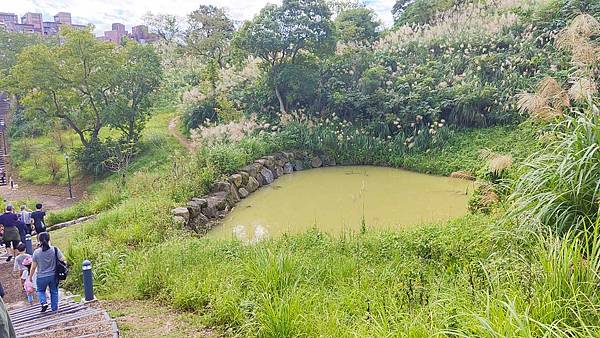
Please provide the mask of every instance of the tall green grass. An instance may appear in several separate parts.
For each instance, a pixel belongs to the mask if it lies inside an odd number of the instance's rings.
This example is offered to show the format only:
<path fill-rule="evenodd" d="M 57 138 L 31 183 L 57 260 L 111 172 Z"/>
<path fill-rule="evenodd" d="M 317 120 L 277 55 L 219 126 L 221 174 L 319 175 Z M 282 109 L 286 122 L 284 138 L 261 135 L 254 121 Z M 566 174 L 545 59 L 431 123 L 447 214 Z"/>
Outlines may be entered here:
<path fill-rule="evenodd" d="M 580 230 L 585 230 L 597 221 L 600 210 L 600 117 L 591 109 L 586 113 L 578 113 L 573 117 L 568 117 L 561 123 L 557 125 L 554 133 L 555 140 L 546 148 L 531 155 L 522 168 L 522 175 L 516 184 L 511 200 L 513 203 L 510 215 L 529 226 L 541 225 L 546 226 L 559 233 L 564 233 L 573 228 Z"/>
<path fill-rule="evenodd" d="M 140 168 L 121 182 L 119 200 L 94 221 L 81 226 L 66 252 L 70 262 L 90 259 L 94 264 L 96 288 L 102 298 L 147 299 L 191 313 L 198 325 L 215 327 L 227 335 L 272 337 L 295 336 L 357 336 L 364 337 L 453 335 L 462 336 L 542 336 L 556 331 L 577 335 L 595 331 L 597 295 L 592 287 L 579 287 L 579 283 L 595 283 L 594 276 L 586 273 L 569 285 L 572 276 L 556 267 L 583 255 L 576 247 L 566 259 L 550 249 L 573 243 L 566 239 L 553 237 L 551 241 L 529 229 L 498 221 L 498 215 L 467 217 L 447 223 L 417 227 L 394 233 L 364 231 L 333 237 L 314 230 L 301 235 L 287 236 L 250 246 L 239 242 L 199 239 L 172 225 L 170 209 L 204 192 L 214 180 L 267 153 L 288 148 L 294 141 L 268 136 L 248 138 L 237 144 L 220 144 L 202 149 L 194 157 L 166 153 L 169 147 L 156 147 L 159 156 L 150 155 L 142 160 L 153 164 L 149 170 Z M 458 158 L 467 159 L 460 165 L 479 166 L 479 150 L 486 147 L 504 153 L 514 151 L 517 159 L 535 146 L 536 131 L 524 124 L 515 134 L 501 128 L 456 133 L 448 144 L 461 149 Z M 407 155 L 404 161 L 430 156 L 416 168 L 424 171 L 437 162 L 443 172 L 458 167 L 444 150 L 435 150 L 426 155 Z M 74 264 L 74 270 L 66 286 L 77 289 L 81 284 L 79 264 Z M 174 170 L 171 161 L 177 161 L 179 170 Z"/>
<path fill-rule="evenodd" d="M 600 238 L 597 224 L 594 231 L 587 233 L 569 232 L 565 237 L 545 236 L 530 230 L 503 225 L 488 216 L 468 216 L 447 224 L 427 225 L 395 233 L 382 232 L 348 233 L 335 237 L 313 230 L 306 233 L 249 245 L 240 242 L 190 238 L 176 232 L 166 241 L 151 241 L 140 250 L 129 251 L 130 245 L 115 248 L 109 253 L 99 248 L 94 252 L 84 252 L 107 241 L 71 247 L 69 257 L 94 256 L 102 297 L 117 298 L 149 299 L 192 313 L 199 324 L 214 327 L 231 335 L 270 337 L 306 336 L 355 336 L 366 337 L 450 335 L 468 337 L 478 336 L 509 337 L 557 337 L 594 336 L 599 332 L 600 312 L 599 270 L 600 266 Z M 108 224 L 102 235 L 112 239 L 117 228 Z"/>

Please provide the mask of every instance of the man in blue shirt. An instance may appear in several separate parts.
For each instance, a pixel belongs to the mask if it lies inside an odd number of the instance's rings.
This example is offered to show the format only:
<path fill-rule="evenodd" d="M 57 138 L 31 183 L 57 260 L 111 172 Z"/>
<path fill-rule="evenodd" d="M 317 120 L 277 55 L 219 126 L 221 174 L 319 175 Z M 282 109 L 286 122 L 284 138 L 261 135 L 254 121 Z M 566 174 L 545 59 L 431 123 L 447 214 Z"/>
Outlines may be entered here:
<path fill-rule="evenodd" d="M 6 206 L 6 210 L 0 217 L 0 223 L 4 228 L 3 240 L 5 244 L 8 256 L 6 260 L 8 262 L 11 260 L 14 254 L 14 250 L 20 242 L 19 223 L 18 217 L 13 211 L 13 206 L 9 204 Z"/>

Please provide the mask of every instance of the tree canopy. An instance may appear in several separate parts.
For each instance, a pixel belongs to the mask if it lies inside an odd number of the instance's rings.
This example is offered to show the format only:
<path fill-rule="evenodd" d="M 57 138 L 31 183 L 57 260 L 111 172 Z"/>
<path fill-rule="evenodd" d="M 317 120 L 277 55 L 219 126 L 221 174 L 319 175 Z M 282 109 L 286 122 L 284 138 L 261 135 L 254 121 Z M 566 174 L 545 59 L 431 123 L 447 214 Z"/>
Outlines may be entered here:
<path fill-rule="evenodd" d="M 226 58 L 229 47 L 229 44 L 235 30 L 233 22 L 227 15 L 224 9 L 209 5 L 201 5 L 199 8 L 188 15 L 188 23 L 189 27 L 186 31 L 186 45 L 188 50 L 195 54 L 206 58 L 210 61 L 214 61 L 218 63 L 221 68 L 225 67 Z"/>
<path fill-rule="evenodd" d="M 8 74 L 11 67 L 15 65 L 17 60 L 17 56 L 22 50 L 28 46 L 44 42 L 49 43 L 49 40 L 43 40 L 38 34 L 25 34 L 9 32 L 0 28 L 0 46 L 3 46 L 0 50 L 0 76 Z"/>
<path fill-rule="evenodd" d="M 150 106 L 149 95 L 158 87 L 161 74 L 160 61 L 151 47 L 129 42 L 122 46 L 100 41 L 88 30 L 79 30 L 63 27 L 60 33 L 62 44 L 50 46 L 38 44 L 27 47 L 18 55 L 17 62 L 10 72 L 9 80 L 10 91 L 21 96 L 27 114 L 36 116 L 43 120 L 60 119 L 78 135 L 85 152 L 98 148 L 101 141 L 99 137 L 103 127 L 112 127 L 121 131 L 121 141 L 126 142 L 137 142 Z"/>
<path fill-rule="evenodd" d="M 371 42 L 375 41 L 378 37 L 379 33 L 379 28 L 381 24 L 378 20 L 375 13 L 372 9 L 361 7 L 363 8 L 354 8 L 342 11 L 335 19 L 335 23 L 337 34 L 339 40 L 347 43 L 352 42 L 358 43 Z"/>
<path fill-rule="evenodd" d="M 331 12 L 323 0 L 284 0 L 281 6 L 273 5 L 268 5 L 252 20 L 245 23 L 239 31 L 234 41 L 236 47 L 255 57 L 262 59 L 271 72 L 271 78 L 279 103 L 281 111 L 286 111 L 286 102 L 280 90 L 282 85 L 278 80 L 279 73 L 283 70 L 285 65 L 296 64 L 299 60 L 302 53 L 322 54 L 332 51 L 334 44 L 333 25 L 331 21 Z"/>
<path fill-rule="evenodd" d="M 144 16 L 144 21 L 148 26 L 150 32 L 158 35 L 160 39 L 168 44 L 179 42 L 183 30 L 180 23 L 178 19 L 175 15 L 165 14 L 157 14 L 155 15 L 150 13 Z"/>

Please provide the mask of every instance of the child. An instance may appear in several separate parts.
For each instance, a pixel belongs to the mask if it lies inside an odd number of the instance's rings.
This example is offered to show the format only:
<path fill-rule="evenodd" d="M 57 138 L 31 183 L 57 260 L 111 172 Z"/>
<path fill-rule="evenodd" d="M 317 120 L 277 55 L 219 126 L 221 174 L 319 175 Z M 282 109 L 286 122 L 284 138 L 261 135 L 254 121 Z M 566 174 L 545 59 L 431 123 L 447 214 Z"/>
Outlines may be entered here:
<path fill-rule="evenodd" d="M 18 254 L 16 258 L 15 258 L 13 271 L 18 272 L 20 279 L 20 284 L 23 289 L 27 291 L 25 283 L 27 279 L 32 260 L 31 255 L 26 253 L 26 247 L 24 243 L 19 243 L 16 248 Z M 29 293 L 26 292 L 28 301 L 33 302 L 33 291 Z"/>
<path fill-rule="evenodd" d="M 32 306 L 34 302 L 33 296 L 36 291 L 37 287 L 34 283 L 35 279 L 33 277 L 31 282 L 29 279 L 29 275 L 32 262 L 32 257 L 26 257 L 23 261 L 23 265 L 27 268 L 22 272 L 21 279 L 23 282 L 23 287 L 28 301 Z"/>

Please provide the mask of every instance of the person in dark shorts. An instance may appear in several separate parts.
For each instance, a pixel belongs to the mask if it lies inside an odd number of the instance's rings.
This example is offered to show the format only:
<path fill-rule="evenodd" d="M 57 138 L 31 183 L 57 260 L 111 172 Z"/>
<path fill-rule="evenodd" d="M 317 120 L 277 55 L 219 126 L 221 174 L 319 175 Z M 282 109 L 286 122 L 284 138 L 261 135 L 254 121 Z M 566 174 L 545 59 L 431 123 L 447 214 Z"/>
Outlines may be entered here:
<path fill-rule="evenodd" d="M 42 209 L 43 205 L 39 203 L 35 205 L 37 210 L 31 213 L 31 217 L 34 221 L 34 225 L 36 233 L 39 234 L 46 231 L 46 227 L 45 225 L 44 218 L 46 214 Z"/>
<path fill-rule="evenodd" d="M 4 232 L 3 239 L 7 251 L 8 257 L 5 261 L 10 262 L 14 254 L 14 250 L 20 242 L 19 223 L 18 216 L 13 212 L 13 208 L 10 204 L 6 206 L 6 211 L 0 217 L 0 224 L 2 224 L 4 228 Z"/>

